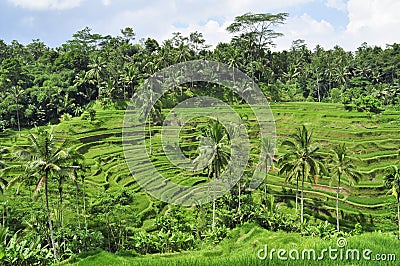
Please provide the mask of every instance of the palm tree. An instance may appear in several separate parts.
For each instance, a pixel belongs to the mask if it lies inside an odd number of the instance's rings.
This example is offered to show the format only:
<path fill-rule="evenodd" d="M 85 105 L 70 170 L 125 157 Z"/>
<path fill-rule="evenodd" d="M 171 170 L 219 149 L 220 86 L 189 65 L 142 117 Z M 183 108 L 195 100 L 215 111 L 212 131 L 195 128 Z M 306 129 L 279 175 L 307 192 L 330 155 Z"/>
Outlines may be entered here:
<path fill-rule="evenodd" d="M 323 157 L 319 152 L 319 147 L 312 144 L 312 133 L 308 131 L 304 125 L 300 128 L 297 128 L 297 132 L 292 136 L 293 140 L 286 140 L 281 144 L 287 147 L 286 153 L 280 158 L 281 172 L 289 173 L 293 175 L 300 171 L 301 175 L 301 223 L 304 223 L 304 183 L 306 178 L 316 183 L 316 176 L 321 173 L 325 173 L 326 171 L 322 161 Z"/>
<path fill-rule="evenodd" d="M 299 185 L 299 179 L 301 175 L 301 171 L 299 169 L 298 171 L 294 171 L 287 173 L 286 172 L 287 176 L 285 179 L 285 183 L 291 182 L 294 177 L 296 178 L 296 185 L 295 202 L 295 209 L 296 215 L 298 212 L 298 203 Z M 279 172 L 279 174 L 284 174 L 283 168 L 281 168 Z"/>
<path fill-rule="evenodd" d="M 123 88 L 124 90 L 123 94 L 123 98 L 126 99 L 126 94 L 130 97 L 133 95 L 135 79 L 138 77 L 138 71 L 137 67 L 133 64 L 130 64 L 122 74 L 122 78 L 121 76 L 122 81 L 124 84 Z M 128 92 L 125 91 L 125 89 L 128 89 Z M 130 88 L 130 92 L 129 90 Z"/>
<path fill-rule="evenodd" d="M 189 58 L 190 60 L 191 55 L 191 51 L 189 46 L 184 44 L 185 43 L 180 43 L 178 47 L 177 46 L 176 56 L 175 54 L 176 61 L 177 63 L 182 62 L 186 62 Z"/>
<path fill-rule="evenodd" d="M 24 90 L 20 87 L 22 86 L 17 85 L 12 87 L 12 92 L 13 96 L 15 99 L 16 111 L 17 121 L 18 131 L 20 135 L 21 133 L 20 121 L 19 110 L 19 98 L 24 94 Z"/>
<path fill-rule="evenodd" d="M 88 86 L 84 83 L 93 83 L 93 81 L 90 76 L 91 75 L 88 76 L 87 72 L 86 72 L 82 70 L 82 71 L 76 74 L 74 79 L 73 84 L 76 88 L 80 88 L 78 87 L 83 86 L 85 90 L 84 94 L 82 91 L 82 94 L 85 99 L 86 100 L 90 100 L 94 94 L 95 93 L 95 89 L 91 88 L 91 86 Z"/>
<path fill-rule="evenodd" d="M 87 71 L 85 75 L 84 80 L 90 83 L 95 85 L 97 82 L 98 95 L 98 99 L 102 99 L 103 94 L 101 90 L 101 81 L 104 70 L 106 66 L 106 64 L 104 60 L 100 57 L 97 57 L 87 66 L 91 69 Z"/>
<path fill-rule="evenodd" d="M 385 183 L 385 184 L 389 189 L 390 187 L 389 193 L 390 191 L 395 198 L 396 198 L 397 202 L 398 222 L 398 239 L 400 239 L 400 169 L 396 166 L 394 165 L 390 167 L 391 171 L 384 177 Z"/>
<path fill-rule="evenodd" d="M 144 117 L 148 121 L 149 143 L 149 154 L 152 155 L 152 137 L 151 122 L 157 120 L 162 120 L 161 115 L 161 103 L 158 99 L 158 97 L 161 93 L 161 89 L 160 85 L 161 81 L 155 77 L 151 77 L 145 82 L 148 82 L 145 87 L 141 90 L 136 92 L 134 98 L 136 102 L 136 106 L 140 107 L 140 115 Z"/>
<path fill-rule="evenodd" d="M 275 143 L 276 142 L 272 139 L 268 137 L 265 137 L 262 143 L 261 152 L 264 156 L 264 157 L 261 163 L 265 165 L 265 171 L 266 175 L 264 181 L 265 184 L 264 189 L 264 196 L 266 199 L 267 185 L 267 180 L 269 167 L 271 167 L 274 161 Z"/>
<path fill-rule="evenodd" d="M 229 138 L 226 129 L 218 121 L 214 121 L 209 124 L 205 131 L 205 137 L 202 139 L 200 147 L 200 154 L 195 165 L 199 164 L 202 165 L 206 165 L 214 177 L 213 186 L 213 203 L 212 226 L 213 231 L 215 227 L 216 196 L 216 182 L 222 169 L 224 169 L 228 164 L 230 155 L 230 151 L 228 145 Z"/>
<path fill-rule="evenodd" d="M 6 206 L 7 202 L 8 201 L 4 200 L 6 188 L 8 184 L 7 180 L 3 177 L 4 171 L 2 171 L 8 167 L 7 163 L 3 160 L 3 155 L 8 153 L 8 149 L 6 148 L 0 148 L 0 192 L 3 198 L 2 205 L 3 203 L 3 208 L 2 223 L 3 229 L 5 226 Z"/>
<path fill-rule="evenodd" d="M 233 146 L 232 142 L 235 138 L 239 138 L 240 130 L 240 125 L 233 122 L 229 122 L 231 123 L 226 127 L 226 131 L 228 139 L 228 140 L 231 144 Z M 240 178 L 236 184 L 238 188 L 238 213 L 240 213 L 241 209 L 241 192 L 242 186 Z M 233 181 L 235 180 L 235 178 L 232 174 L 232 167 L 228 168 L 230 169 L 226 169 L 229 171 L 230 176 L 228 181 L 231 186 Z"/>
<path fill-rule="evenodd" d="M 361 178 L 361 174 L 355 170 L 355 167 L 352 162 L 354 159 L 348 155 L 347 150 L 345 143 L 337 146 L 332 150 L 331 155 L 331 162 L 332 166 L 330 168 L 337 177 L 336 205 L 336 215 L 337 231 L 340 232 L 339 221 L 339 209 L 338 205 L 339 199 L 339 194 L 341 189 L 340 184 L 341 186 L 341 177 L 345 175 L 351 183 L 358 182 Z"/>
<path fill-rule="evenodd" d="M 3 169 L 7 167 L 8 166 L 3 157 L 4 155 L 8 154 L 9 150 L 7 149 L 9 148 L 4 147 L 0 148 L 0 169 Z"/>
<path fill-rule="evenodd" d="M 76 174 L 76 170 L 81 168 L 81 164 L 80 160 L 84 157 L 73 149 L 69 148 L 67 148 L 67 152 L 69 155 L 68 167 L 66 167 L 66 171 L 62 172 L 58 175 L 56 177 L 58 183 L 59 203 L 59 209 L 58 213 L 59 215 L 58 219 L 61 227 L 63 228 L 63 187 L 64 183 L 66 180 L 66 178 L 70 178 L 77 187 L 77 185 L 78 179 Z"/>
<path fill-rule="evenodd" d="M 54 239 L 53 228 L 49 204 L 49 199 L 48 184 L 49 178 L 60 178 L 69 175 L 73 176 L 73 170 L 78 167 L 72 165 L 76 157 L 76 153 L 73 149 L 69 147 L 69 142 L 66 140 L 60 143 L 57 141 L 51 129 L 48 130 L 37 128 L 36 133 L 29 132 L 29 145 L 23 149 L 18 151 L 19 158 L 24 161 L 27 161 L 26 168 L 26 173 L 25 177 L 37 177 L 38 181 L 34 190 L 36 194 L 43 184 L 45 189 L 45 198 L 48 223 L 51 244 L 53 249 L 54 257 L 57 260 L 57 251 Z M 13 180 L 14 183 L 17 180 Z"/>

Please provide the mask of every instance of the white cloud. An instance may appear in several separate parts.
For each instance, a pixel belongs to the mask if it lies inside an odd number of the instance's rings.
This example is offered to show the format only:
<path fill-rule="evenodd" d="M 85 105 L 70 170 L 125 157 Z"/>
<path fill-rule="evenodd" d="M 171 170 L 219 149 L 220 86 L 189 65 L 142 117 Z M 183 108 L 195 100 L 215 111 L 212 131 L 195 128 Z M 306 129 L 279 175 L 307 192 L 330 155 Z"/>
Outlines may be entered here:
<path fill-rule="evenodd" d="M 277 31 L 284 33 L 284 37 L 277 39 L 276 43 L 277 45 L 277 50 L 288 49 L 290 48 L 292 41 L 299 39 L 304 39 L 309 48 L 312 48 L 319 44 L 325 47 L 332 48 L 335 44 L 335 30 L 333 26 L 328 22 L 324 20 L 318 21 L 314 19 L 306 13 L 301 16 L 294 17 L 290 17 L 287 21 L 287 23 L 279 27 Z"/>
<path fill-rule="evenodd" d="M 336 9 L 342 11 L 346 11 L 347 9 L 347 1 L 345 0 L 327 0 L 326 4 L 328 7 Z"/>
<path fill-rule="evenodd" d="M 215 45 L 221 42 L 229 42 L 231 38 L 227 32 L 226 28 L 230 23 L 226 22 L 221 24 L 214 20 L 209 20 L 206 24 L 202 25 L 194 24 L 189 24 L 186 28 L 180 29 L 182 28 L 177 28 L 173 26 L 169 29 L 169 32 L 166 37 L 167 38 L 171 36 L 173 32 L 181 32 L 185 36 L 187 36 L 191 33 L 197 31 L 202 33 L 205 40 L 206 40 L 206 44 L 211 44 Z"/>
<path fill-rule="evenodd" d="M 218 1 L 210 0 L 196 1 L 190 0 L 186 1 L 174 0 L 169 1 L 153 1 L 150 6 L 147 1 L 138 1 L 130 8 L 108 16 L 107 21 L 103 19 L 94 22 L 93 29 L 101 33 L 114 34 L 118 34 L 120 29 L 129 26 L 134 27 L 137 37 L 151 37 L 161 41 L 171 37 L 172 32 L 178 31 L 185 35 L 195 31 L 201 32 L 205 38 L 207 43 L 214 45 L 222 41 L 228 42 L 232 36 L 225 29 L 233 20 L 236 16 L 241 15 L 246 12 L 261 13 L 270 12 L 275 13 L 271 10 L 284 10 L 288 7 L 314 1 L 314 0 L 263 1 L 255 0 L 222 0 Z M 184 25 L 187 27 L 178 27 L 172 25 Z"/>
<path fill-rule="evenodd" d="M 71 9 L 80 6 L 82 0 L 33 0 L 35 1 L 29 0 L 9 0 L 7 1 L 18 7 L 36 10 L 62 10 Z"/>
<path fill-rule="evenodd" d="M 400 17 L 397 13 L 400 8 L 400 0 L 309 0 L 265 1 L 253 0 L 205 0 L 201 1 L 187 0 L 171 0 L 167 1 L 159 0 L 122 0 L 118 1 L 102 0 L 6 0 L 14 5 L 23 8 L 34 10 L 62 10 L 81 6 L 73 10 L 71 17 L 57 17 L 64 32 L 72 32 L 88 25 L 95 32 L 102 34 L 119 35 L 122 28 L 133 27 L 136 33 L 137 38 L 151 37 L 156 39 L 160 42 L 172 36 L 172 32 L 178 31 L 187 36 L 191 32 L 198 31 L 202 33 L 208 44 L 215 45 L 220 42 L 228 42 L 232 36 L 225 29 L 234 20 L 235 16 L 241 15 L 246 12 L 261 13 L 269 12 L 274 13 L 293 10 L 285 25 L 278 26 L 277 31 L 282 32 L 286 36 L 276 39 L 277 50 L 290 48 L 292 41 L 298 39 L 304 39 L 311 50 L 317 43 L 328 49 L 335 45 L 339 45 L 347 50 L 355 50 L 361 43 L 365 41 L 372 45 L 384 46 L 389 43 L 400 42 Z M 17 19 L 20 25 L 30 26 L 42 34 L 46 33 L 48 36 L 56 36 L 52 33 L 47 33 L 48 26 L 43 24 L 41 17 L 28 17 L 33 14 L 25 14 Z M 324 12 L 332 12 L 336 14 L 341 11 L 341 16 L 335 21 L 332 17 L 322 18 L 319 8 Z M 348 17 L 346 26 L 334 24 L 340 20 L 344 19 L 346 14 Z M 90 12 L 80 5 L 85 2 L 94 7 Z M 313 10 L 303 9 L 309 6 L 303 4 L 312 2 Z M 24 36 L 32 36 L 31 32 L 24 32 Z M 60 42 L 64 41 L 71 35 L 65 36 Z M 8 26 L 5 31 L 9 32 Z"/>
<path fill-rule="evenodd" d="M 325 20 L 316 20 L 311 15 L 305 14 L 301 16 L 291 17 L 288 19 L 286 24 L 278 28 L 279 32 L 284 32 L 285 36 L 277 40 L 277 50 L 288 49 L 292 41 L 298 39 L 304 39 L 310 49 L 314 48 L 318 43 L 327 49 L 333 48 L 336 44 L 350 51 L 355 51 L 364 41 L 371 45 L 377 45 L 383 47 L 387 44 L 400 43 L 400 37 L 399 31 L 400 27 L 400 16 L 397 14 L 400 9 L 400 1 L 396 0 L 349 0 L 345 6 L 345 11 L 348 15 L 348 25 L 344 28 L 336 27 Z M 344 1 L 328 0 L 329 5 L 333 8 L 341 10 L 344 8 Z"/>
<path fill-rule="evenodd" d="M 400 36 L 399 32 L 400 24 L 400 17 L 398 14 L 398 10 L 400 10 L 400 2 L 397 0 L 372 0 L 368 1 L 360 0 L 349 0 L 348 9 L 349 22 L 344 33 L 344 39 L 348 46 L 352 46 L 354 48 L 365 41 L 372 45 L 386 46 L 385 45 L 400 41 Z"/>

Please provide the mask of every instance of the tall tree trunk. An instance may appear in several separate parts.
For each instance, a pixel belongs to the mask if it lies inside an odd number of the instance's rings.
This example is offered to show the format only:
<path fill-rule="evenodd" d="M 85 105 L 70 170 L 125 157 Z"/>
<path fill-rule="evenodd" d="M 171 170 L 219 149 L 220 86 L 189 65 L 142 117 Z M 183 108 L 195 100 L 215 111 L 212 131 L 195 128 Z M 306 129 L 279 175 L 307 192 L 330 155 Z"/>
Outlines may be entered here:
<path fill-rule="evenodd" d="M 207 191 L 207 203 L 210 199 L 211 200 L 210 185 L 211 179 L 210 177 L 211 173 L 210 168 L 206 168 L 208 169 L 207 177 L 208 181 L 208 185 L 206 186 L 208 186 Z"/>
<path fill-rule="evenodd" d="M 296 176 L 296 193 L 295 202 L 296 200 L 295 204 L 296 214 L 298 214 L 298 200 L 299 184 L 299 177 L 297 173 Z"/>
<path fill-rule="evenodd" d="M 216 204 L 216 180 L 218 177 L 218 160 L 216 163 L 216 167 L 214 180 L 213 191 L 213 206 L 212 223 L 212 229 L 214 232 L 215 226 L 215 220 Z"/>
<path fill-rule="evenodd" d="M 319 79 L 319 75 L 317 73 L 317 88 L 318 98 L 318 102 L 321 102 L 320 91 Z"/>
<path fill-rule="evenodd" d="M 59 224 L 62 229 L 63 227 L 63 205 L 62 188 L 62 182 L 61 178 L 63 177 L 60 177 L 58 186 L 59 198 L 59 212 L 58 210 L 59 216 Z"/>
<path fill-rule="evenodd" d="M 2 227 L 5 228 L 5 223 L 7 211 L 7 201 L 5 199 L 6 195 L 5 194 L 5 190 L 2 196 L 3 198 L 3 206 L 2 221 Z"/>
<path fill-rule="evenodd" d="M 51 244 L 53 249 L 53 252 L 55 260 L 57 260 L 58 259 L 57 255 L 57 251 L 54 239 L 53 229 L 50 212 L 48 194 L 48 172 L 46 172 L 45 175 L 45 196 L 47 215 L 49 228 Z"/>
<path fill-rule="evenodd" d="M 398 234 L 399 232 L 398 237 L 399 241 L 400 239 L 400 199 L 398 199 L 398 207 L 397 205 L 398 209 L 398 223 L 399 231 Z"/>
<path fill-rule="evenodd" d="M 338 184 L 337 188 L 336 203 L 336 218 L 337 228 L 337 232 L 341 231 L 340 230 L 339 223 L 339 200 L 340 184 L 340 179 L 341 177 L 339 173 L 338 176 Z"/>
<path fill-rule="evenodd" d="M 3 202 L 3 206 L 2 219 L 2 227 L 4 228 L 5 227 L 5 223 L 6 209 L 5 202 Z"/>
<path fill-rule="evenodd" d="M 78 227 L 80 230 L 81 226 L 80 219 L 79 204 L 79 195 L 78 184 L 76 180 L 74 181 L 76 188 L 76 196 L 75 194 L 76 202 L 76 210 L 78 221 Z"/>
<path fill-rule="evenodd" d="M 238 213 L 240 213 L 241 203 L 241 198 L 240 200 L 241 194 L 241 188 L 240 181 L 239 179 L 238 186 Z"/>
<path fill-rule="evenodd" d="M 103 94 L 101 90 L 100 85 L 99 78 L 97 81 L 98 85 L 97 83 L 98 91 L 98 100 L 102 101 L 101 96 L 104 96 L 101 94 Z"/>
<path fill-rule="evenodd" d="M 151 125 L 151 115 L 149 118 L 149 124 L 148 122 L 149 130 L 149 152 L 151 156 L 152 154 L 152 140 Z"/>
<path fill-rule="evenodd" d="M 268 182 L 267 184 L 268 170 L 268 160 L 266 157 L 266 164 L 265 171 L 266 169 L 265 184 L 264 193 L 266 197 L 267 187 Z"/>
<path fill-rule="evenodd" d="M 88 235 L 88 230 L 86 214 L 86 202 L 85 191 L 85 187 L 84 178 L 82 174 L 82 182 L 83 198 L 83 213 L 84 221 L 86 236 Z"/>
<path fill-rule="evenodd" d="M 16 97 L 16 106 L 17 122 L 18 130 L 20 137 L 21 135 L 20 123 L 19 114 L 18 99 L 18 97 Z"/>
<path fill-rule="evenodd" d="M 266 204 L 266 198 L 267 192 L 266 185 L 265 183 L 264 190 L 264 200 Z"/>
<path fill-rule="evenodd" d="M 304 186 L 305 170 L 305 166 L 303 162 L 302 169 L 302 180 L 301 197 L 301 223 L 305 222 L 304 221 Z"/>
<path fill-rule="evenodd" d="M 61 241 L 64 242 L 64 235 L 63 218 L 63 205 L 62 188 L 62 177 L 60 177 L 59 182 L 58 188 L 59 196 L 59 208 L 58 212 L 59 216 L 59 225 L 61 229 Z M 59 237 L 58 241 L 58 245 L 59 247 L 61 246 L 60 239 Z M 65 251 L 60 248 L 60 252 L 62 253 Z M 62 245 L 63 248 L 66 245 Z"/>

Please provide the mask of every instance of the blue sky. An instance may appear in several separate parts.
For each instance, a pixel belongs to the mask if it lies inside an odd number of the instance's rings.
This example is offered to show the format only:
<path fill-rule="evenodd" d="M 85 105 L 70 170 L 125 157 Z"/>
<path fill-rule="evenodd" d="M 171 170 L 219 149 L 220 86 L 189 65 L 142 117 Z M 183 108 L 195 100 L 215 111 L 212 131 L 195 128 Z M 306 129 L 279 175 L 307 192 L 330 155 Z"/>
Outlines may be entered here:
<path fill-rule="evenodd" d="M 338 44 L 347 50 L 354 50 L 364 42 L 373 45 L 384 46 L 396 42 L 400 43 L 400 16 L 396 15 L 400 7 L 400 1 L 396 0 L 248 0 L 221 0 L 217 1 L 207 0 L 199 1 L 187 0 L 79 0 L 5 0 L 0 2 L 0 38 L 8 43 L 15 39 L 24 44 L 38 38 L 51 47 L 56 47 L 72 38 L 73 34 L 87 26 L 97 33 L 104 34 L 118 35 L 121 28 L 134 27 L 138 39 L 146 37 L 151 37 L 161 41 L 171 37 L 173 32 L 179 31 L 186 35 L 196 30 L 202 32 L 207 42 L 212 45 L 229 41 L 231 37 L 225 29 L 233 20 L 235 16 L 248 12 L 259 13 L 266 13 L 289 12 L 289 17 L 285 25 L 280 26 L 276 30 L 286 35 L 276 41 L 277 45 L 275 49 L 280 50 L 289 48 L 293 40 L 304 39 L 311 50 L 317 43 L 328 49 Z"/>

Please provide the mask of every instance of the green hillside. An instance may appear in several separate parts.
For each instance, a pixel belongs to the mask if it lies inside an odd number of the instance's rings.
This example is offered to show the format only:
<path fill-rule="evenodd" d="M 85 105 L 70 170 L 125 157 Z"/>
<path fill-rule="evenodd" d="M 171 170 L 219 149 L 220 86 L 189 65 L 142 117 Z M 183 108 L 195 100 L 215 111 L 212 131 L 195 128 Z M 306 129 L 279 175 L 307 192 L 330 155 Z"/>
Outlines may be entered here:
<path fill-rule="evenodd" d="M 157 235 L 164 215 L 171 224 L 181 221 L 194 221 L 193 234 L 207 234 L 211 204 L 201 207 L 179 208 L 183 211 L 153 198 L 139 186 L 127 167 L 122 146 L 122 124 L 126 110 L 106 110 L 94 104 L 96 112 L 95 119 L 90 121 L 86 113 L 54 126 L 54 134 L 61 138 L 73 138 L 73 147 L 83 155 L 86 167 L 85 182 L 81 184 L 80 190 L 84 189 L 85 203 L 91 214 L 86 214 L 82 211 L 78 217 L 79 229 L 83 224 L 83 217 L 88 217 L 88 226 L 102 231 L 105 243 L 118 243 L 117 239 L 125 234 L 124 241 L 135 244 L 142 231 Z M 329 154 L 331 149 L 338 143 L 346 143 L 351 154 L 358 159 L 354 162 L 362 174 L 362 180 L 352 187 L 344 176 L 342 180 L 344 187 L 339 200 L 341 230 L 351 233 L 360 223 L 363 231 L 375 231 L 396 232 L 396 201 L 387 191 L 383 178 L 387 167 L 398 162 L 400 111 L 384 111 L 381 116 L 365 113 L 345 111 L 341 104 L 311 103 L 301 103 L 272 103 L 271 107 L 275 119 L 278 145 L 275 157 L 279 158 L 283 154 L 282 141 L 290 137 L 300 125 L 305 125 L 312 130 L 315 141 L 320 145 L 322 153 Z M 325 220 L 335 224 L 335 216 L 336 182 L 327 176 L 320 176 L 317 184 L 305 183 L 305 204 L 306 220 L 317 227 Z M 207 182 L 207 173 L 180 170 L 173 166 L 166 157 L 161 146 L 161 126 L 152 125 L 152 163 L 166 178 L 176 183 L 187 185 L 194 185 Z M 268 194 L 272 196 L 275 212 L 294 217 L 294 205 L 295 183 L 285 183 L 285 176 L 278 175 L 279 165 L 274 165 L 268 173 Z M 257 163 L 260 143 L 257 121 L 248 106 L 234 106 L 235 111 L 242 116 L 249 134 L 251 155 L 242 180 L 250 178 Z M 208 119 L 199 117 L 185 124 L 180 131 L 180 144 L 186 155 L 192 158 L 197 157 L 200 132 L 199 128 Z M 76 226 L 77 212 L 82 208 L 83 200 L 79 199 L 72 182 L 67 180 L 64 186 L 65 199 L 62 222 L 66 228 Z M 12 149 L 28 145 L 28 130 L 23 130 L 20 134 L 12 131 L 2 132 L 1 145 Z M 262 189 L 251 192 L 244 187 L 244 194 L 252 198 L 253 204 L 262 204 Z M 91 265 L 97 261 L 106 259 L 112 261 L 122 259 L 103 253 L 92 258 L 94 261 L 83 259 L 84 265 Z M 32 198 L 35 180 L 18 192 L 26 199 Z M 228 231 L 222 227 L 221 235 L 214 233 L 209 236 L 211 241 L 217 243 L 223 239 Z M 254 261 L 257 257 L 249 257 L 249 251 L 243 251 L 236 260 Z M 56 184 L 50 184 L 52 204 L 56 204 L 57 193 Z M 11 165 L 19 165 L 23 166 L 23 162 L 14 161 L 12 153 L 3 158 Z M 113 228 L 126 228 L 113 238 L 105 232 L 112 232 Z M 194 262 L 198 259 L 204 263 L 202 257 L 207 251 L 192 254 Z M 134 172 L 146 171 L 138 158 Z M 217 213 L 218 223 L 223 224 L 227 216 L 223 213 Z M 120 203 L 113 205 L 117 199 L 128 199 L 133 196 L 133 200 L 126 204 Z M 39 206 L 44 196 L 39 192 L 33 206 Z M 175 249 L 167 246 L 153 249 L 164 252 Z M 230 263 L 226 251 L 222 251 L 224 255 L 223 263 Z M 13 170 L 10 176 L 18 176 L 22 171 Z M 197 242 L 196 246 L 210 248 L 209 244 L 201 244 Z M 272 230 L 292 231 L 279 226 Z M 102 227 L 97 224 L 103 220 L 108 227 Z M 147 132 L 146 141 L 149 150 L 150 140 Z M 253 236 L 257 247 L 261 240 Z M 195 213 L 197 218 L 189 217 L 191 212 Z M 168 113 L 169 109 L 163 109 L 163 116 Z M 71 229 L 71 236 L 76 235 L 75 229 Z M 173 256 L 178 264 L 181 257 Z M 165 237 L 171 241 L 171 236 L 168 232 Z M 220 254 L 212 248 L 211 254 Z M 207 216 L 201 217 L 201 212 L 205 212 Z M 146 247 L 141 253 L 149 252 Z M 106 211 L 97 213 L 103 207 Z M 246 206 L 246 197 L 242 204 Z M 253 218 L 242 218 L 250 221 Z M 137 246 L 136 251 L 143 247 Z M 129 244 L 124 247 L 129 250 Z M 188 248 L 180 247 L 183 251 Z"/>
<path fill-rule="evenodd" d="M 383 177 L 386 167 L 398 161 L 397 154 L 400 143 L 399 127 L 400 123 L 400 111 L 385 111 L 381 117 L 364 113 L 343 111 L 343 105 L 335 104 L 301 103 L 276 103 L 271 105 L 276 122 L 276 129 L 278 137 L 278 150 L 276 157 L 281 155 L 280 142 L 294 133 L 295 129 L 303 124 L 312 129 L 314 138 L 321 146 L 323 152 L 328 153 L 335 144 L 345 142 L 350 150 L 358 160 L 356 165 L 363 175 L 362 181 L 352 188 L 344 178 L 345 187 L 343 197 L 339 200 L 346 221 L 350 227 L 362 219 L 370 221 L 370 216 L 375 220 L 373 224 L 369 222 L 364 223 L 372 230 L 378 228 L 395 229 L 392 210 L 386 206 L 394 201 L 384 186 Z M 125 163 L 121 139 L 124 110 L 102 110 L 98 109 L 95 121 L 84 120 L 80 117 L 75 117 L 56 126 L 55 131 L 61 135 L 70 136 L 76 141 L 74 145 L 79 152 L 83 154 L 90 169 L 85 181 L 88 186 L 88 194 L 100 190 L 111 191 L 115 189 L 126 188 L 140 195 L 140 210 L 145 211 L 151 207 L 153 201 L 136 183 Z M 200 182 L 206 182 L 206 174 L 200 176 L 172 167 L 163 153 L 160 138 L 161 126 L 152 126 L 152 133 L 153 163 L 164 176 L 175 182 L 190 185 Z M 322 177 L 316 185 L 307 184 L 305 193 L 308 205 L 313 209 L 309 214 L 317 213 L 329 219 L 334 206 L 335 191 L 334 184 L 328 177 Z M 252 116 L 249 108 L 237 106 L 237 112 L 248 116 L 247 125 L 250 133 L 252 157 L 246 171 L 248 175 L 255 165 L 259 151 L 259 139 L 257 135 L 257 121 Z M 277 165 L 270 170 L 268 177 L 268 182 L 271 193 L 291 199 L 293 195 L 281 194 L 294 186 L 284 183 L 285 177 L 277 174 Z M 196 155 L 198 143 L 199 132 L 193 131 L 193 125 L 188 124 L 183 127 L 180 137 L 188 155 Z M 22 145 L 26 143 L 24 131 L 20 137 L 15 134 L 3 134 L 2 144 L 7 146 Z"/>

